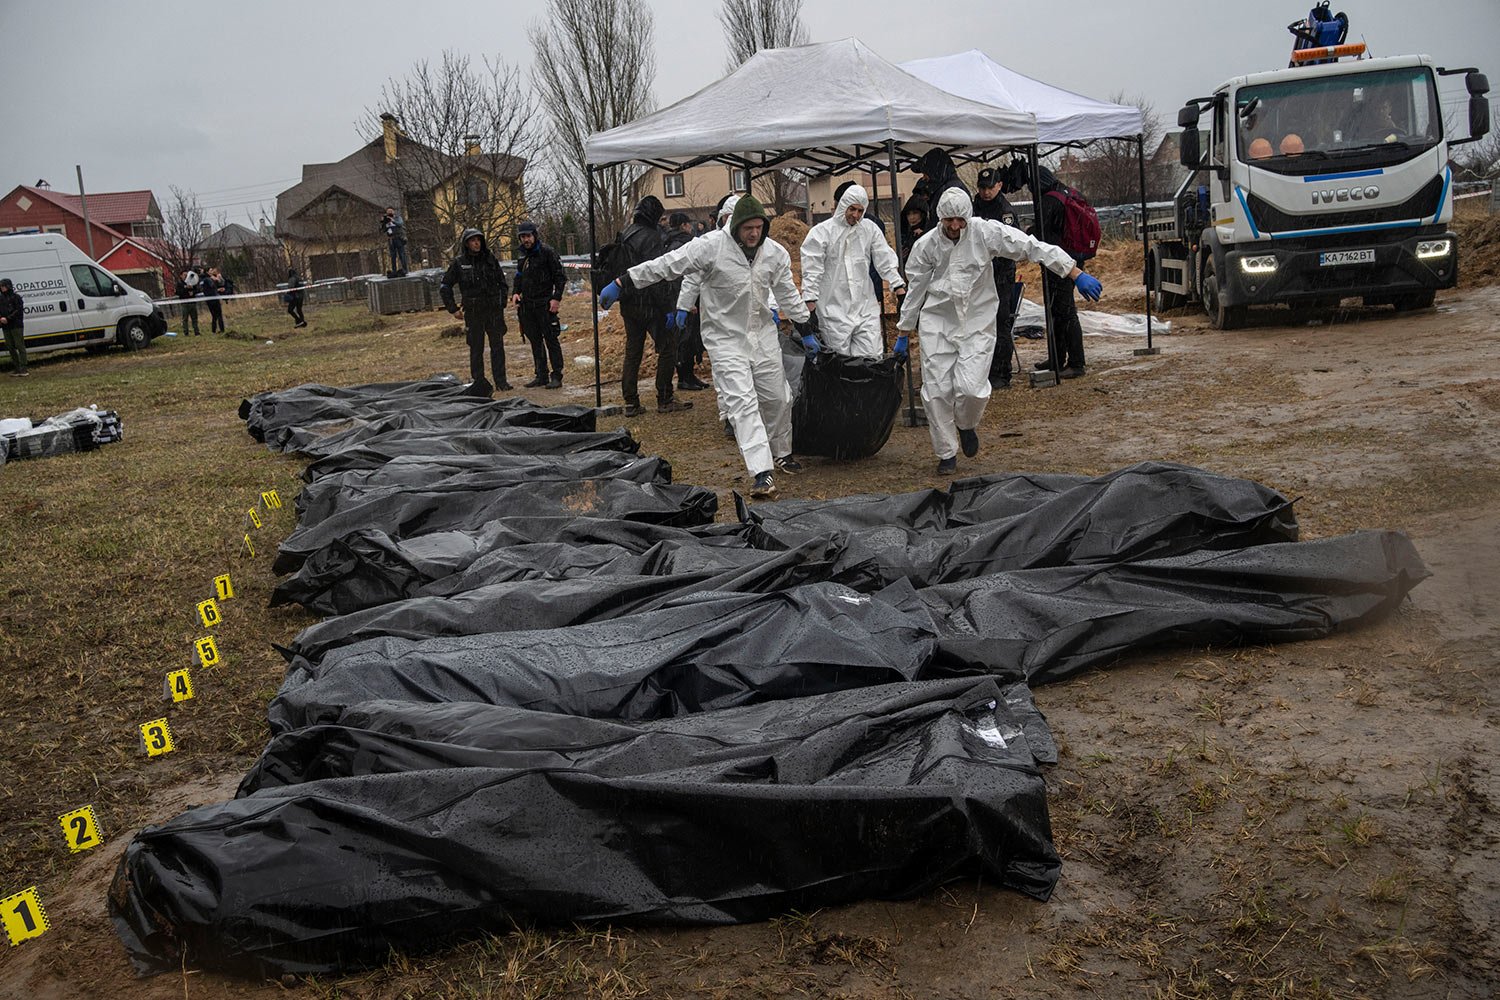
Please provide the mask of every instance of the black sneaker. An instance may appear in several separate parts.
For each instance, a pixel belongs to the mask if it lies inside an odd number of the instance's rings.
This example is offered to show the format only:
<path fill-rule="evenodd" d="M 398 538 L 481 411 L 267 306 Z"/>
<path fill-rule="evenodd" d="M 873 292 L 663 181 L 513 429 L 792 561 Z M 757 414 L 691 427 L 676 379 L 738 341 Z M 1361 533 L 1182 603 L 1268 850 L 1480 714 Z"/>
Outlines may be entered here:
<path fill-rule="evenodd" d="M 956 471 L 956 457 L 950 457 L 939 461 L 936 468 L 937 475 L 953 475 Z"/>
<path fill-rule="evenodd" d="M 1063 368 L 1059 376 L 1064 379 L 1076 379 L 1082 377 L 1086 374 L 1085 368 L 1078 366 Z"/>
<path fill-rule="evenodd" d="M 626 403 L 623 410 L 623 415 L 627 417 L 633 417 L 642 415 L 646 413 L 646 408 L 638 403 Z"/>
<path fill-rule="evenodd" d="M 685 402 L 673 400 L 669 400 L 658 405 L 657 410 L 658 414 L 665 414 L 690 410 L 694 405 L 690 402 Z"/>
<path fill-rule="evenodd" d="M 561 387 L 563 382 L 561 373 L 555 373 L 547 380 L 547 388 L 552 389 L 557 389 Z"/>
<path fill-rule="evenodd" d="M 788 455 L 775 459 L 775 468 L 793 476 L 804 471 L 804 467 L 792 455 Z"/>
<path fill-rule="evenodd" d="M 750 493 L 750 497 L 758 499 L 775 497 L 777 490 L 770 471 L 766 471 L 756 475 Z"/>
<path fill-rule="evenodd" d="M 993 390 L 1003 390 L 1012 388 L 1012 378 L 1009 376 L 990 378 L 990 385 Z"/>
<path fill-rule="evenodd" d="M 538 375 L 531 380 L 523 384 L 523 388 L 538 388 L 547 386 L 547 380 L 546 376 Z"/>
<path fill-rule="evenodd" d="M 1053 366 L 1051 359 L 1044 359 L 1034 363 L 1033 369 L 1037 371 L 1051 370 Z"/>
<path fill-rule="evenodd" d="M 506 380 L 502 379 L 495 388 L 499 391 L 512 391 L 514 386 Z"/>
<path fill-rule="evenodd" d="M 961 449 L 963 453 L 966 457 L 974 457 L 977 453 L 979 449 L 979 440 L 975 429 L 964 430 L 960 429 L 959 434 Z"/>

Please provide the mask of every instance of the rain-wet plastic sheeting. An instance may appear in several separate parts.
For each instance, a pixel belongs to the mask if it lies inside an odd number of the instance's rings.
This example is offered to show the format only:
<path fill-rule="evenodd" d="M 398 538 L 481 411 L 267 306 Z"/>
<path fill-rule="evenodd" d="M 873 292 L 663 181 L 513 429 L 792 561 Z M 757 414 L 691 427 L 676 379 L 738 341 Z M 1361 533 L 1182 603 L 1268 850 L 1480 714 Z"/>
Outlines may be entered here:
<path fill-rule="evenodd" d="M 520 630 L 537 630 L 620 618 L 658 608 L 696 593 L 768 593 L 826 579 L 831 563 L 831 549 L 814 543 L 781 553 L 665 542 L 639 555 L 615 546 L 569 547 L 546 543 L 507 550 L 505 580 L 477 586 L 453 585 L 451 596 L 417 596 L 330 618 L 304 630 L 292 642 L 290 652 L 316 661 L 326 650 L 381 636 L 415 639 Z M 537 568 L 539 563 L 553 567 L 551 571 Z"/>
<path fill-rule="evenodd" d="M 375 469 L 399 457 L 415 461 L 425 457 L 438 458 L 471 455 L 560 455 L 581 454 L 593 451 L 614 451 L 637 454 L 640 445 L 624 427 L 613 431 L 581 433 L 525 427 L 507 426 L 496 430 L 466 432 L 437 429 L 400 429 L 367 438 L 361 443 L 312 462 L 304 469 L 303 478 L 309 482 L 340 472 Z"/>
<path fill-rule="evenodd" d="M 540 481 L 465 489 L 422 488 L 363 499 L 356 498 L 335 508 L 330 515 L 313 524 L 299 524 L 281 545 L 273 567 L 279 573 L 293 572 L 312 553 L 356 531 L 381 531 L 394 538 L 410 538 L 441 531 L 478 529 L 498 520 L 515 520 L 521 517 L 589 517 L 637 521 L 683 527 L 712 523 L 717 509 L 717 494 L 702 487 L 633 482 L 615 479 L 591 479 L 580 481 Z"/>
<path fill-rule="evenodd" d="M 401 405 L 402 401 L 419 400 L 438 402 L 466 397 L 465 386 L 452 374 L 442 374 L 421 380 L 374 383 L 343 387 L 309 383 L 287 389 L 260 393 L 242 401 L 238 412 L 252 438 L 263 442 L 280 430 L 294 425 L 337 416 L 347 419 L 356 407 L 365 404 Z"/>
<path fill-rule="evenodd" d="M 585 717 L 639 720 L 710 711 L 750 703 L 916 679 L 932 661 L 936 633 L 931 618 L 911 587 L 902 584 L 872 597 L 832 584 L 815 584 L 769 594 L 702 594 L 625 618 L 559 628 L 422 639 L 379 638 L 327 650 L 316 663 L 294 656 L 281 689 L 267 709 L 273 733 L 331 721 L 346 706 L 367 700 L 398 699 L 413 703 L 475 701 Z"/>
<path fill-rule="evenodd" d="M 1058 681 L 1085 669 L 1107 665 L 1124 655 L 1160 646 L 1212 646 L 1295 641 L 1322 637 L 1388 614 L 1429 572 L 1406 534 L 1392 531 L 1370 531 L 1308 542 L 1267 544 L 1232 550 L 1204 550 L 1166 558 L 1103 565 L 1050 567 L 985 575 L 968 582 L 940 585 L 919 591 L 940 635 L 938 657 L 947 670 L 996 671 L 1008 677 L 1021 672 L 1034 684 Z"/>
<path fill-rule="evenodd" d="M 1298 532 L 1290 501 L 1259 484 L 1165 463 L 1144 463 L 1100 477 L 1010 475 L 958 483 L 950 492 L 930 490 L 895 496 L 867 495 L 823 501 L 792 501 L 748 507 L 738 500 L 740 518 L 752 525 L 751 542 L 759 548 L 787 548 L 832 533 L 845 547 L 833 579 L 864 590 L 906 578 L 920 588 L 1013 569 L 1157 558 L 1204 548 L 1221 549 L 1295 540 Z"/>
<path fill-rule="evenodd" d="M 912 897 L 957 878 L 981 878 L 1045 900 L 1059 876 L 1038 760 L 1049 760 L 1050 739 L 1023 686 L 968 679 L 937 683 L 888 685 L 644 723 L 587 719 L 492 705 L 375 703 L 345 713 L 337 728 L 290 736 L 251 776 L 262 790 L 226 803 L 201 807 L 137 835 L 125 852 L 109 896 L 115 926 L 139 971 L 172 971 L 183 962 L 252 976 L 339 971 L 385 961 L 393 949 L 426 949 L 452 935 L 508 928 L 515 920 L 567 925 L 579 921 L 718 924 L 762 919 L 861 899 Z M 272 788 L 272 783 L 320 773 L 354 773 Z"/>
<path fill-rule="evenodd" d="M 855 358 L 826 351 L 804 361 L 793 409 L 793 449 L 796 454 L 822 456 L 837 459 L 858 459 L 876 454 L 888 440 L 900 407 L 903 366 L 896 358 Z"/>
<path fill-rule="evenodd" d="M 411 538 L 394 538 L 379 530 L 356 530 L 313 552 L 294 573 L 282 581 L 273 591 L 272 604 L 295 603 L 326 614 L 344 614 L 425 593 L 449 593 L 438 588 L 457 574 L 465 574 L 465 586 L 513 578 L 535 566 L 531 576 L 545 575 L 554 567 L 572 567 L 573 572 L 585 572 L 589 565 L 612 560 L 624 553 L 640 554 L 659 543 L 680 543 L 683 547 L 714 546 L 744 547 L 744 525 L 721 524 L 687 528 L 643 522 L 565 515 L 499 517 L 476 529 L 432 532 Z M 583 546 L 613 546 L 612 552 L 578 551 Z M 531 554 L 552 546 L 534 565 Z"/>
<path fill-rule="evenodd" d="M 533 482 L 614 479 L 638 483 L 670 484 L 671 465 L 660 457 L 641 457 L 622 452 L 602 451 L 562 456 L 470 456 L 399 458 L 376 469 L 346 472 L 323 477 L 303 488 L 294 502 L 300 525 L 315 525 L 346 506 L 413 491 L 452 492 L 473 492 Z"/>
<path fill-rule="evenodd" d="M 457 433 L 523 427 L 578 433 L 596 432 L 596 415 L 593 408 L 573 405 L 539 408 L 517 399 L 477 400 L 475 405 L 464 403 L 446 403 L 368 419 L 345 420 L 299 425 L 281 433 L 282 450 L 316 458 L 332 455 L 398 430 L 430 430 Z"/>

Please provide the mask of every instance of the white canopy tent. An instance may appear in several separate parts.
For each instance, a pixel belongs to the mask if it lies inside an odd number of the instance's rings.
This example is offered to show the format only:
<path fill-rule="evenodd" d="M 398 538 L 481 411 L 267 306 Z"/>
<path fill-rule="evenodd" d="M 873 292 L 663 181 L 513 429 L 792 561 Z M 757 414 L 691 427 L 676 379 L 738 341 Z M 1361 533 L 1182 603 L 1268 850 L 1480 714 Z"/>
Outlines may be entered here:
<path fill-rule="evenodd" d="M 757 52 L 734 72 L 673 105 L 638 120 L 591 136 L 585 142 L 585 158 L 589 171 L 636 163 L 675 172 L 701 163 L 720 162 L 755 172 L 794 167 L 819 175 L 861 169 L 891 171 L 892 218 L 899 218 L 900 206 L 895 196 L 898 159 L 910 162 L 935 147 L 972 155 L 1035 146 L 1039 136 L 1033 114 L 966 99 L 920 80 L 873 52 L 856 38 Z M 589 184 L 589 230 L 592 238 L 595 227 L 595 185 Z M 602 396 L 596 364 L 596 405 Z M 598 323 L 595 315 L 595 354 L 598 358 Z"/>
<path fill-rule="evenodd" d="M 1030 114 L 1035 118 L 1039 142 L 1064 144 L 1085 142 L 1106 138 L 1134 138 L 1142 133 L 1142 114 L 1138 108 L 1100 101 L 1059 88 L 1008 69 L 976 48 L 953 55 L 908 61 L 899 66 L 908 73 L 951 94 L 1003 109 Z"/>
<path fill-rule="evenodd" d="M 634 162 L 674 170 L 716 160 L 747 168 L 796 167 L 819 173 L 840 171 L 871 163 L 884 167 L 892 143 L 903 158 L 914 159 L 932 147 L 993 150 L 1034 145 L 1038 141 L 1037 122 L 1032 113 L 968 99 L 918 79 L 879 56 L 855 38 L 758 52 L 731 74 L 671 106 L 636 121 L 590 136 L 585 145 L 586 161 L 593 168 Z"/>
<path fill-rule="evenodd" d="M 1083 145 L 1102 139 L 1127 139 L 1136 142 L 1140 177 L 1141 234 L 1144 259 L 1151 259 L 1144 224 L 1146 212 L 1143 117 L 1139 108 L 1100 101 L 1059 88 L 1006 68 L 979 50 L 973 49 L 951 55 L 904 62 L 900 67 L 916 77 L 957 96 L 1007 109 L 1032 114 L 1037 122 L 1038 144 Z M 1148 294 L 1145 327 L 1147 346 L 1142 353 L 1154 353 L 1151 309 Z M 1033 180 L 1038 177 L 1033 161 Z"/>

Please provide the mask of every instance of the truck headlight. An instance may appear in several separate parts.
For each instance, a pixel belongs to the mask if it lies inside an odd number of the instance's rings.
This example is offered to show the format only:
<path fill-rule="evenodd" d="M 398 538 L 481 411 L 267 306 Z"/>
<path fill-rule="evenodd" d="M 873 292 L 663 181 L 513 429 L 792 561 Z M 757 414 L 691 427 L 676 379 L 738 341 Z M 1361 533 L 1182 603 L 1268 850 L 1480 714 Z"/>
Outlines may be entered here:
<path fill-rule="evenodd" d="M 1447 239 L 1418 242 L 1416 250 L 1417 259 L 1434 259 L 1448 256 L 1452 251 L 1452 241 Z"/>
<path fill-rule="evenodd" d="M 1267 274 L 1277 271 L 1277 258 L 1273 255 L 1264 255 L 1251 257 L 1242 257 L 1239 262 L 1242 272 L 1249 274 Z"/>

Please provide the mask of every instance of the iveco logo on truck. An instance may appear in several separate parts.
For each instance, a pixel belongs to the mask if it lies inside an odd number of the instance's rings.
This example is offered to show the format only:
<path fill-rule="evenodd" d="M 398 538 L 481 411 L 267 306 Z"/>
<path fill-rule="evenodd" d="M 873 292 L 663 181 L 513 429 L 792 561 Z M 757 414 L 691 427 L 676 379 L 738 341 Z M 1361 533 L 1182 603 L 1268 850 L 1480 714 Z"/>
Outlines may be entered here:
<path fill-rule="evenodd" d="M 1352 188 L 1330 189 L 1311 192 L 1312 204 L 1328 204 L 1336 200 L 1341 202 L 1352 200 L 1375 199 L 1379 197 L 1380 191 L 1379 187 L 1371 185 L 1363 188 Z"/>

